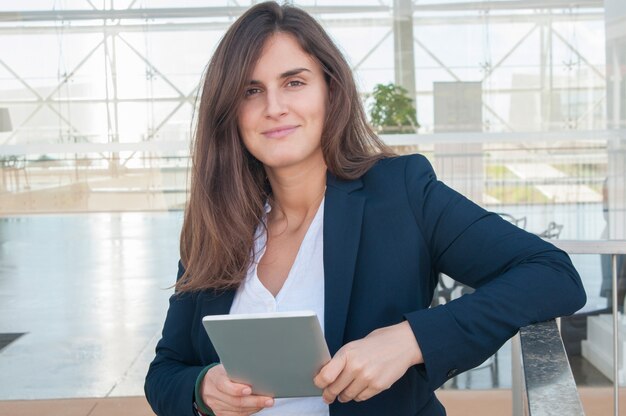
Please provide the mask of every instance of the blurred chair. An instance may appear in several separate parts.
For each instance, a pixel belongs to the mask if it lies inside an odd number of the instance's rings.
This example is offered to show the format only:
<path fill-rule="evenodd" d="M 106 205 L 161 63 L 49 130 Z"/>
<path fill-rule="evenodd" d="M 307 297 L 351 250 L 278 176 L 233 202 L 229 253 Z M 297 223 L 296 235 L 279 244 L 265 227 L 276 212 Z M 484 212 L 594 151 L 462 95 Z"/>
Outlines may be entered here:
<path fill-rule="evenodd" d="M 548 224 L 547 229 L 537 235 L 541 236 L 540 237 L 548 239 L 558 239 L 561 233 L 563 228 L 563 224 L 558 224 L 553 221 Z"/>
<path fill-rule="evenodd" d="M 0 158 L 0 168 L 2 171 L 2 185 L 1 189 L 8 192 L 12 187 L 14 191 L 19 191 L 21 187 L 20 180 L 20 174 L 24 175 L 25 184 L 24 189 L 30 189 L 25 157 L 17 158 L 19 157 L 11 155 L 13 156 L 4 157 Z"/>
<path fill-rule="evenodd" d="M 524 229 L 526 229 L 527 220 L 525 216 L 517 218 L 509 214 L 505 213 L 495 213 L 507 221 L 515 225 L 519 228 Z"/>

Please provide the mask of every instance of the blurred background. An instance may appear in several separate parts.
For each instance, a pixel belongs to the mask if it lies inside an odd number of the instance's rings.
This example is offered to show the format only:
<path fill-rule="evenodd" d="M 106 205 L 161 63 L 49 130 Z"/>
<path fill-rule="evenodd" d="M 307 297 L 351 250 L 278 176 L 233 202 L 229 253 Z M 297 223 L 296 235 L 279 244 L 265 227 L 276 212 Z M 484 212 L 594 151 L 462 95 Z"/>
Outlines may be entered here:
<path fill-rule="evenodd" d="M 179 235 L 188 186 L 189 155 L 196 101 L 205 67 L 226 28 L 255 1 L 127 0 L 0 0 L 0 400 L 142 396 L 143 378 L 158 338 L 175 278 Z M 352 66 L 370 121 L 381 137 L 399 153 L 423 153 L 431 160 L 440 179 L 476 202 L 530 232 L 555 240 L 625 240 L 626 224 L 626 3 L 622 0 L 388 0 L 330 1 L 292 1 L 315 16 L 338 44 Z M 611 264 L 609 255 L 573 254 L 588 294 L 588 303 L 577 315 L 562 322 L 563 337 L 578 388 L 591 388 L 600 402 L 610 397 L 615 365 L 619 368 L 619 383 L 626 387 L 626 321 L 622 321 L 620 362 L 612 362 L 611 295 Z M 482 366 L 448 382 L 442 390 L 483 390 L 506 397 L 511 387 L 511 352 L 509 344 Z M 448 301 L 467 292 L 443 275 L 434 304 Z M 623 258 L 617 258 L 619 310 L 623 311 L 626 275 Z M 594 414 L 596 404 L 588 401 L 588 414 Z"/>

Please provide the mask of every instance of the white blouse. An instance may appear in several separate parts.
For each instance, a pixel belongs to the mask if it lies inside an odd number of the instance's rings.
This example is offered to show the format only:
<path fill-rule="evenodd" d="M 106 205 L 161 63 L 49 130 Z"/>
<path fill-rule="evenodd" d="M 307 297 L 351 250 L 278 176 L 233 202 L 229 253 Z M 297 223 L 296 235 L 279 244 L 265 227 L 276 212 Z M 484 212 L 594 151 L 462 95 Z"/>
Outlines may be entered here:
<path fill-rule="evenodd" d="M 310 310 L 316 312 L 323 331 L 324 325 L 324 278 L 323 255 L 323 229 L 324 199 L 320 206 L 305 235 L 288 276 L 276 297 L 262 284 L 257 275 L 257 266 L 264 253 L 267 237 L 264 227 L 260 224 L 257 228 L 253 255 L 254 259 L 247 272 L 247 276 L 236 292 L 230 311 L 230 314 Z M 323 402 L 322 397 L 308 397 L 304 398 L 290 398 L 276 399 L 273 407 L 265 409 L 256 414 L 267 416 L 274 415 L 287 416 L 294 415 L 329 416 L 329 406 Z M 266 214 L 272 209 L 266 204 Z"/>

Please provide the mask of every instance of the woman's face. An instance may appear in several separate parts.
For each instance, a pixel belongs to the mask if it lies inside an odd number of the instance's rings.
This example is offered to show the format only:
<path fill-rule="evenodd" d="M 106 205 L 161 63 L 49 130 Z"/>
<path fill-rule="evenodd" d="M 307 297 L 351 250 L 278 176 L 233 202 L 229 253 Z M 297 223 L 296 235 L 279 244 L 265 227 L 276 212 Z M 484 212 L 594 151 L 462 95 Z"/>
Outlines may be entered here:
<path fill-rule="evenodd" d="M 295 39 L 290 34 L 278 33 L 268 38 L 259 59 L 255 65 L 245 90 L 245 95 L 238 112 L 238 125 L 244 144 L 250 153 L 270 169 L 277 169 L 291 167 L 311 167 L 324 162 L 321 146 L 321 138 L 326 112 L 328 89 L 321 66 L 309 55 L 303 51 Z"/>

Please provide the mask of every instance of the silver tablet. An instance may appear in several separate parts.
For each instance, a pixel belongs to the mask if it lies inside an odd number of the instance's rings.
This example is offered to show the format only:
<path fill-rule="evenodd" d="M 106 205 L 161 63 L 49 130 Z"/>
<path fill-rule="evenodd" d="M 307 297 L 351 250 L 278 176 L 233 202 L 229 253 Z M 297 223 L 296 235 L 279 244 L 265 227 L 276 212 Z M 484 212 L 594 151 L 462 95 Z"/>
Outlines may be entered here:
<path fill-rule="evenodd" d="M 203 325 L 228 375 L 233 381 L 247 384 L 251 386 L 254 394 L 265 395 L 279 398 L 290 397 L 321 396 L 322 391 L 314 385 L 313 379 L 324 364 L 331 359 L 316 313 L 311 311 L 221 315 L 211 315 L 203 317 Z"/>

